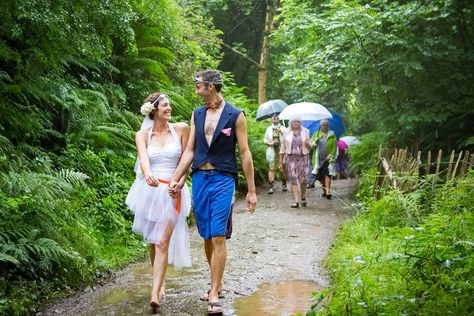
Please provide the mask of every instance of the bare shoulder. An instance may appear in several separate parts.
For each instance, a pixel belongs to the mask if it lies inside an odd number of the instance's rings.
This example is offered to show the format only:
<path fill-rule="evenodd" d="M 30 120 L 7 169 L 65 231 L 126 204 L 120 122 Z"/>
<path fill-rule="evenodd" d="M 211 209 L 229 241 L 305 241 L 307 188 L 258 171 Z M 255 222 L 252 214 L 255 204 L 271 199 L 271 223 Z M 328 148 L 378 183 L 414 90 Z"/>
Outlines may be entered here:
<path fill-rule="evenodd" d="M 189 127 L 189 125 L 187 123 L 183 122 L 176 122 L 178 123 L 173 123 L 172 126 L 176 129 L 174 130 L 181 131 L 185 129 L 188 129 Z"/>
<path fill-rule="evenodd" d="M 146 130 L 138 130 L 135 135 L 137 139 L 141 138 L 145 138 L 148 131 L 148 129 Z"/>

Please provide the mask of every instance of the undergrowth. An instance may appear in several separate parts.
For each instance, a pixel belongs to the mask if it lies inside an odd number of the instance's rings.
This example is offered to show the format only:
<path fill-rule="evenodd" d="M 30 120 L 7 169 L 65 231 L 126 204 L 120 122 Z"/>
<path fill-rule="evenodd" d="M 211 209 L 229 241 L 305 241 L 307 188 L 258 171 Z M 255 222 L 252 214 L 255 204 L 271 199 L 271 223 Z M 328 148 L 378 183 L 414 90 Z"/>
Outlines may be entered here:
<path fill-rule="evenodd" d="M 403 194 L 395 190 L 388 192 L 381 200 L 374 200 L 369 196 L 371 192 L 370 183 L 366 176 L 362 180 L 358 197 L 363 203 L 357 216 L 343 225 L 325 262 L 332 279 L 332 287 L 328 290 L 313 293 L 313 309 L 306 315 L 472 315 L 474 311 L 474 234 L 474 172 L 471 171 L 465 178 L 445 183 L 433 189 L 430 181 L 426 181 L 415 191 Z M 323 306 L 321 311 L 315 312 Z"/>

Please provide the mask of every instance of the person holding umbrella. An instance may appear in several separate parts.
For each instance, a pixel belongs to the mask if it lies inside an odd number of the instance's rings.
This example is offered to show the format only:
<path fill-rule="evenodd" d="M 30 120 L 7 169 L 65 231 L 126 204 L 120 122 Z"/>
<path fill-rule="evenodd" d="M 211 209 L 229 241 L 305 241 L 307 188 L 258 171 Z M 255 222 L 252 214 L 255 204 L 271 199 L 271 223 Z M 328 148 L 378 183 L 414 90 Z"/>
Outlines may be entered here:
<path fill-rule="evenodd" d="M 280 146 L 282 142 L 284 127 L 280 123 L 278 116 L 276 114 L 272 116 L 272 125 L 267 128 L 265 133 L 264 142 L 267 146 L 266 155 L 266 159 L 269 167 L 268 176 L 269 185 L 268 190 L 268 194 L 274 194 L 274 188 L 273 186 L 275 178 L 275 161 L 279 154 Z M 286 182 L 286 173 L 284 170 L 280 172 L 282 183 L 282 191 L 287 191 Z"/>
<path fill-rule="evenodd" d="M 311 144 L 313 148 L 313 164 L 314 168 L 312 173 L 316 175 L 316 179 L 321 183 L 323 190 L 322 196 L 331 199 L 332 197 L 330 190 L 331 182 L 331 176 L 336 176 L 334 165 L 336 161 L 337 146 L 336 143 L 336 136 L 334 132 L 329 129 L 329 122 L 326 120 L 322 120 L 320 124 L 320 130 L 316 131 L 311 139 Z"/>
<path fill-rule="evenodd" d="M 290 120 L 290 127 L 284 132 L 280 150 L 278 169 L 283 173 L 283 159 L 286 157 L 287 172 L 294 198 L 294 203 L 290 204 L 292 208 L 298 208 L 300 204 L 304 207 L 306 206 L 306 187 L 308 179 L 308 158 L 309 150 L 311 147 L 309 130 L 303 127 L 302 126 L 302 121 L 300 116 L 294 115 Z"/>

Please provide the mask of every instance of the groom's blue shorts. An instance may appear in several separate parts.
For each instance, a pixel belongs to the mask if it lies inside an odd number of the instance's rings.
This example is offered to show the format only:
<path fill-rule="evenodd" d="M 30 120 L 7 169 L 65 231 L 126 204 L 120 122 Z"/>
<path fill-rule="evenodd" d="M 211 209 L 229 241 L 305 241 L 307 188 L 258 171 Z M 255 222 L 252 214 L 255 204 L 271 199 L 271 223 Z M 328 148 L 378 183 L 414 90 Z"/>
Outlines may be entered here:
<path fill-rule="evenodd" d="M 231 212 L 235 188 L 235 178 L 223 174 L 216 170 L 195 170 L 192 175 L 192 197 L 195 217 L 200 235 L 205 239 L 209 240 L 216 236 L 226 236 L 228 226 L 228 222 Z"/>

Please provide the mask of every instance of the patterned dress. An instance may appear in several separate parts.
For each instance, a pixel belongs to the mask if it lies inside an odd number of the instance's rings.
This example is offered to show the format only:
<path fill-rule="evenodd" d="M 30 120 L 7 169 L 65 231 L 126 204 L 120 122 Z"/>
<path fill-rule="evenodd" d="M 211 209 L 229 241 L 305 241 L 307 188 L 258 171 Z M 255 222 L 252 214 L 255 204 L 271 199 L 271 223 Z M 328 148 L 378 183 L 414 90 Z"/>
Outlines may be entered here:
<path fill-rule="evenodd" d="M 291 154 L 286 154 L 286 162 L 288 177 L 292 185 L 298 185 L 303 183 L 307 183 L 308 179 L 308 165 L 309 167 L 308 155 L 303 155 L 303 147 L 304 145 L 302 140 L 301 133 L 297 133 L 297 134 L 293 132 L 293 136 L 291 146 Z"/>

